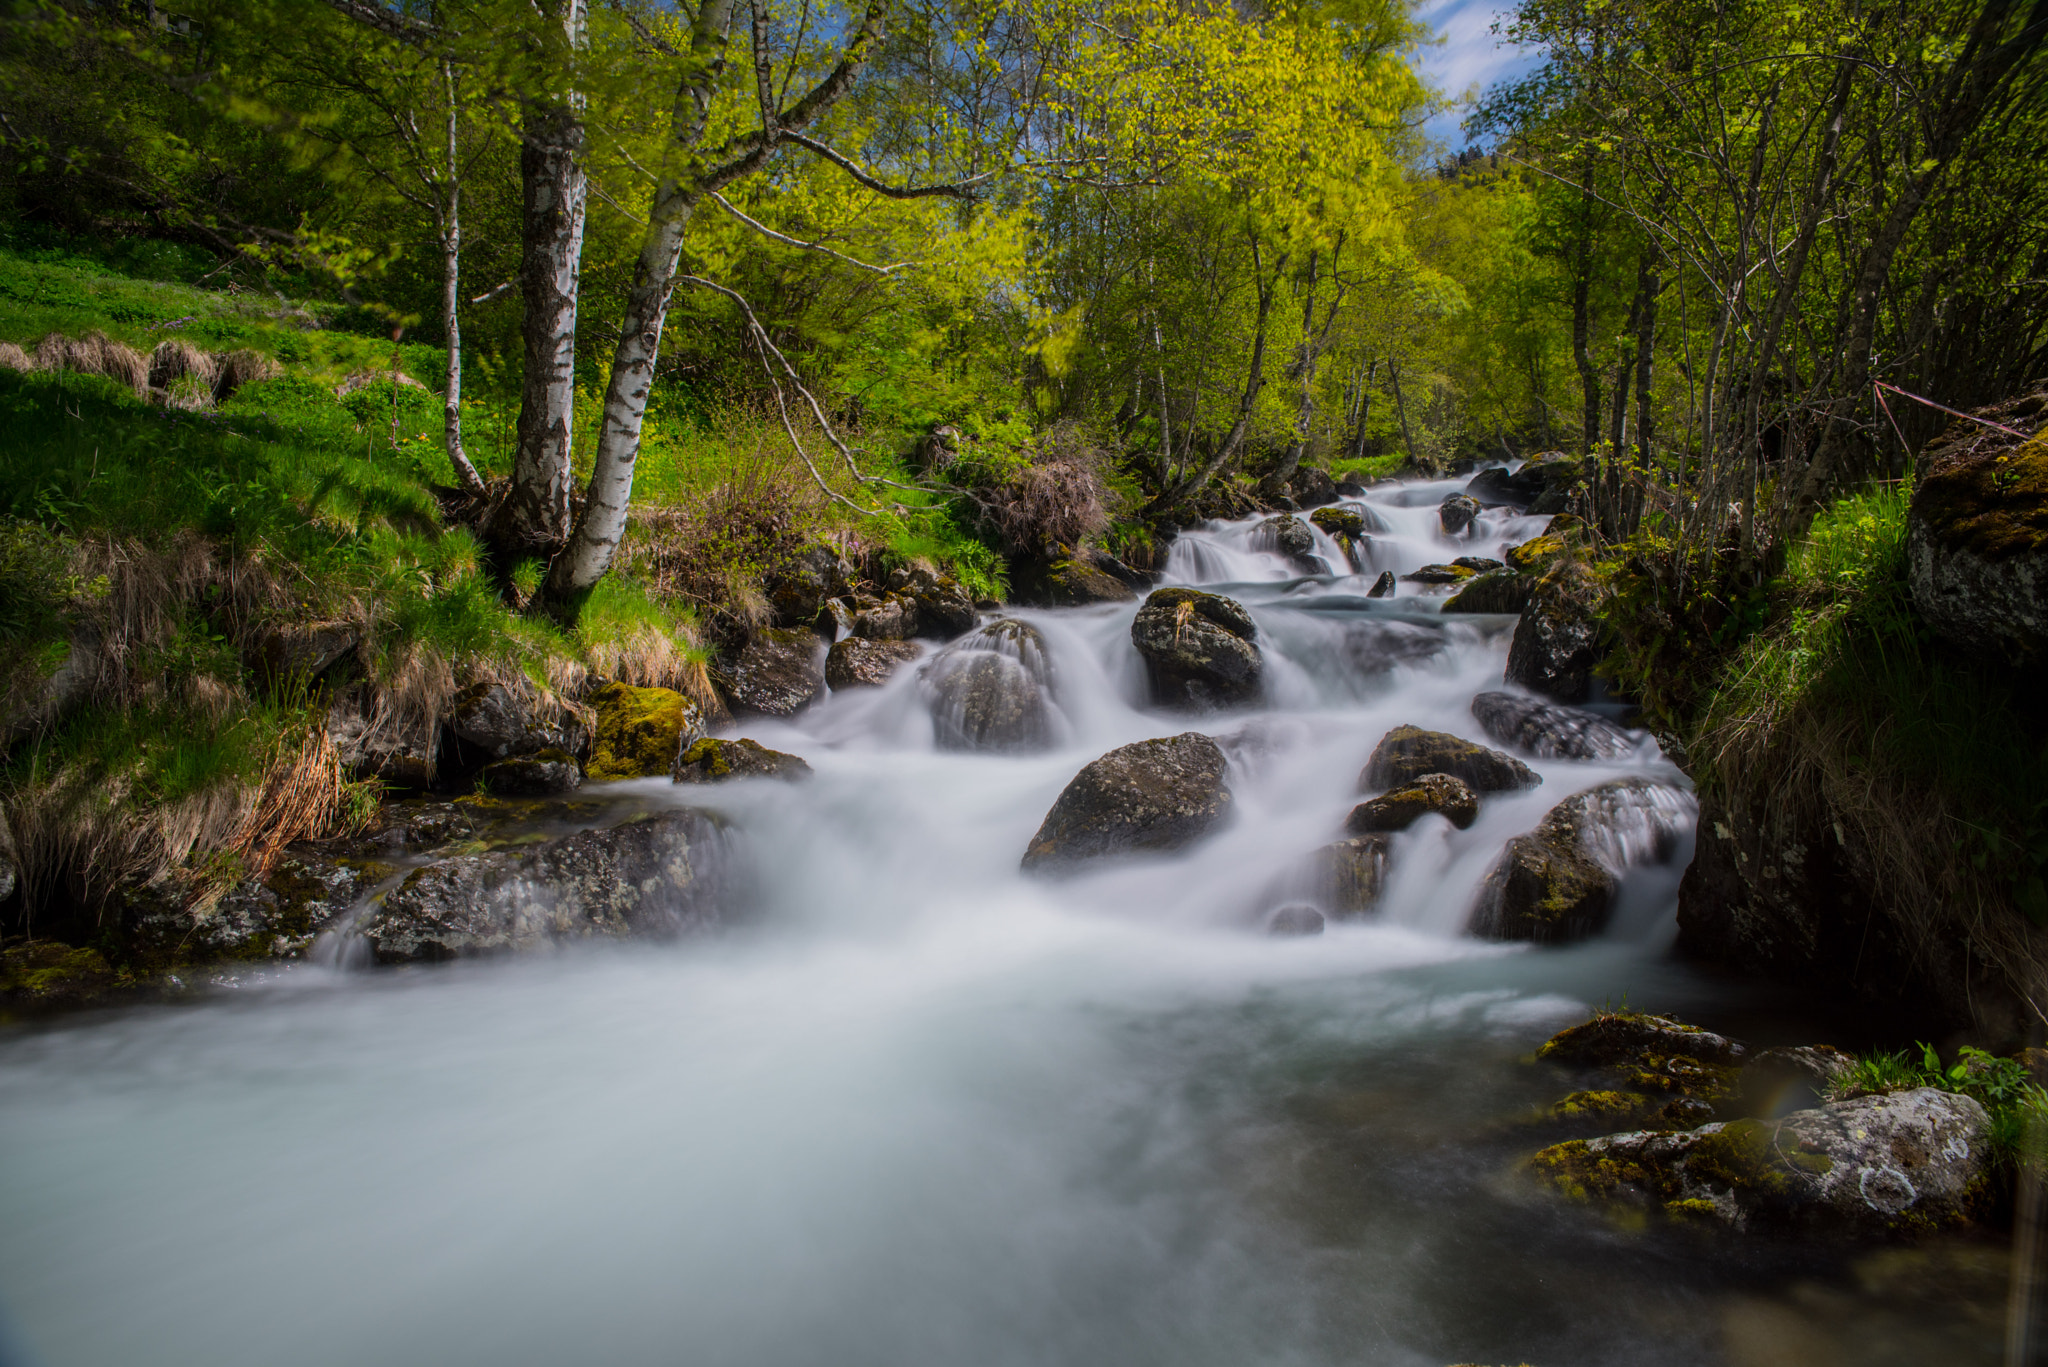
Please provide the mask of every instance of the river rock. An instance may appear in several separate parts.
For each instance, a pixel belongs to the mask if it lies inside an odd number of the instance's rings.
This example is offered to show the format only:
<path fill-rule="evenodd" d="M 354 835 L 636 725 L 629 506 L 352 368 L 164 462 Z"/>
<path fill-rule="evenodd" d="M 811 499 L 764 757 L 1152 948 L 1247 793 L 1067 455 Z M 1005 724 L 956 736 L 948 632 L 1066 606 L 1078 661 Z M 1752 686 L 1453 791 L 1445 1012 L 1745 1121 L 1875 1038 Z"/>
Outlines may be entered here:
<path fill-rule="evenodd" d="M 1027 871 L 1047 871 L 1103 856 L 1170 852 L 1190 846 L 1218 829 L 1231 812 L 1233 796 L 1226 782 L 1226 760 L 1220 748 L 1206 735 L 1190 732 L 1121 746 L 1084 767 L 1059 795 L 1028 847 L 1021 865 Z"/>
<path fill-rule="evenodd" d="M 637 687 L 615 682 L 599 688 L 588 698 L 597 716 L 587 773 L 591 779 L 604 780 L 662 776 L 668 773 L 682 747 L 705 732 L 701 711 L 691 699 L 672 689 Z"/>
<path fill-rule="evenodd" d="M 1303 465 L 1297 468 L 1288 484 L 1291 495 L 1301 508 L 1316 508 L 1336 501 L 1340 495 L 1337 483 L 1329 472 L 1318 467 Z"/>
<path fill-rule="evenodd" d="M 1368 591 L 1368 598 L 1383 598 L 1393 596 L 1396 590 L 1396 579 L 1392 571 L 1382 571 Z"/>
<path fill-rule="evenodd" d="M 1469 482 L 1463 493 L 1485 507 L 1501 506 L 1526 507 L 1543 492 L 1545 485 L 1540 469 L 1510 474 L 1505 466 L 1481 469 Z"/>
<path fill-rule="evenodd" d="M 1362 676 L 1383 673 L 1399 665 L 1420 663 L 1440 656 L 1449 647 L 1446 635 L 1440 628 L 1390 618 L 1360 617 L 1345 622 L 1340 640 L 1343 659 Z"/>
<path fill-rule="evenodd" d="M 723 739 L 705 737 L 695 740 L 678 755 L 671 775 L 673 782 L 699 784 L 758 777 L 792 781 L 809 777 L 814 771 L 801 757 L 771 750 L 747 738 Z"/>
<path fill-rule="evenodd" d="M 880 600 L 858 600 L 851 629 L 856 637 L 874 641 L 901 641 L 917 635 L 918 613 L 916 600 L 909 594 L 899 593 Z"/>
<path fill-rule="evenodd" d="M 972 629 L 978 620 L 978 613 L 971 598 L 957 581 L 919 563 L 893 569 L 887 578 L 890 590 L 910 594 L 917 606 L 916 635 L 939 640 L 950 640 Z"/>
<path fill-rule="evenodd" d="M 1092 604 L 1129 601 L 1137 597 L 1147 583 L 1145 576 L 1109 553 L 1096 548 L 1074 548 L 1062 546 L 1050 561 L 1023 556 L 1010 561 L 1010 582 L 1016 601 L 1040 606 L 1087 606 Z"/>
<path fill-rule="evenodd" d="M 1914 606 L 1939 636 L 1970 654 L 2020 664 L 2048 658 L 2048 442 L 2024 440 L 1959 418 L 1921 452 L 1908 523 L 1907 551 L 1909 583 Z M 2048 419 L 2048 388 L 1979 412 L 1981 418 L 2026 432 L 2037 432 Z"/>
<path fill-rule="evenodd" d="M 496 761 L 482 768 L 480 778 L 487 790 L 498 796 L 529 797 L 549 796 L 574 791 L 584 780 L 583 772 L 574 756 L 560 749 L 545 749 L 529 754 L 524 754 Z"/>
<path fill-rule="evenodd" d="M 1471 787 L 1459 779 L 1443 773 L 1429 773 L 1355 807 L 1347 820 L 1346 830 L 1354 835 L 1405 830 L 1423 815 L 1433 813 L 1444 816 L 1457 829 L 1468 829 L 1477 818 L 1478 800 Z"/>
<path fill-rule="evenodd" d="M 1509 568 L 1528 574 L 1539 574 L 1567 550 L 1567 543 L 1560 534 L 1547 533 L 1504 550 L 1504 558 Z"/>
<path fill-rule="evenodd" d="M 529 700 L 500 683 L 487 681 L 474 684 L 458 693 L 450 706 L 447 729 L 469 763 L 489 762 L 550 749 L 563 751 L 580 761 L 589 755 L 594 711 L 549 699 Z"/>
<path fill-rule="evenodd" d="M 1558 1032 L 1536 1051 L 1537 1059 L 1573 1067 L 1638 1069 L 1658 1066 L 1665 1057 L 1682 1057 L 1723 1068 L 1741 1063 L 1749 1052 L 1740 1042 L 1667 1016 L 1626 1010 L 1599 1012 L 1585 1022 Z"/>
<path fill-rule="evenodd" d="M 1132 641 L 1145 660 L 1154 701 L 1163 706 L 1200 709 L 1224 707 L 1250 702 L 1259 695 L 1263 661 L 1255 641 L 1256 629 L 1247 611 L 1233 599 L 1184 587 L 1155 590 L 1133 620 Z"/>
<path fill-rule="evenodd" d="M 1473 578 L 1477 572 L 1466 567 L 1452 564 L 1429 564 L 1401 576 L 1401 581 L 1429 585 L 1461 584 Z"/>
<path fill-rule="evenodd" d="M 1315 538 L 1308 524 L 1291 514 L 1266 519 L 1254 529 L 1251 542 L 1254 549 L 1281 555 L 1297 570 L 1304 574 L 1329 574 L 1329 566 L 1315 552 Z"/>
<path fill-rule="evenodd" d="M 1534 832 L 1513 838 L 1482 886 L 1470 930 L 1484 938 L 1554 944 L 1570 943 L 1600 933 L 1612 914 L 1621 872 L 1632 864 L 1669 860 L 1691 815 L 1689 794 L 1644 779 L 1628 778 L 1608 783 L 1570 797 L 1553 808 Z"/>
<path fill-rule="evenodd" d="M 828 652 L 824 671 L 826 683 L 834 690 L 879 686 L 885 683 L 898 666 L 918 658 L 921 653 L 920 648 L 911 642 L 900 640 L 878 640 L 849 636 L 835 643 Z"/>
<path fill-rule="evenodd" d="M 765 594 L 776 615 L 777 625 L 786 628 L 804 627 L 813 623 L 825 603 L 847 592 L 854 570 L 835 546 L 822 542 L 813 542 L 798 551 L 780 568 L 765 580 Z"/>
<path fill-rule="evenodd" d="M 694 809 L 666 811 L 604 830 L 589 830 L 527 850 L 460 856 L 439 861 L 411 873 L 357 928 L 379 963 L 421 962 L 536 949 L 555 943 L 594 938 L 661 937 L 716 928 L 724 917 L 731 891 L 724 830 L 717 818 Z"/>
<path fill-rule="evenodd" d="M 1489 737 L 1539 758 L 1597 760 L 1624 758 L 1635 753 L 1642 739 L 1595 713 L 1500 691 L 1490 691 L 1475 695 L 1469 708 Z"/>
<path fill-rule="evenodd" d="M 1439 522 L 1446 535 L 1457 536 L 1468 531 L 1481 510 L 1479 503 L 1464 494 L 1447 495 L 1439 507 Z"/>
<path fill-rule="evenodd" d="M 1478 574 L 1441 605 L 1444 613 L 1517 614 L 1527 605 L 1534 587 L 1528 576 L 1504 568 Z"/>
<path fill-rule="evenodd" d="M 1366 915 L 1374 908 L 1384 887 L 1387 861 L 1391 843 L 1389 835 L 1378 833 L 1354 836 L 1320 848 L 1311 858 L 1311 875 L 1318 901 L 1335 918 L 1346 919 Z"/>
<path fill-rule="evenodd" d="M 261 876 L 241 879 L 209 902 L 187 878 L 173 875 L 144 886 L 124 888 L 114 896 L 111 909 L 125 967 L 144 975 L 188 964 L 301 959 L 320 931 L 333 925 L 396 868 L 376 860 L 332 857 L 295 847 Z"/>
<path fill-rule="evenodd" d="M 1597 663 L 1601 590 L 1590 570 L 1570 559 L 1560 559 L 1538 580 L 1515 628 L 1505 672 L 1506 680 L 1565 703 L 1581 703 L 1590 695 L 1593 666 Z"/>
<path fill-rule="evenodd" d="M 1302 903 L 1292 903 L 1276 909 L 1267 920 L 1267 932 L 1276 937 L 1300 937 L 1321 935 L 1325 929 L 1325 917 L 1318 908 Z"/>
<path fill-rule="evenodd" d="M 1023 663 L 1011 656 L 985 650 L 947 651 L 926 666 L 924 674 L 938 748 L 956 751 L 1013 752 L 1046 749 L 1051 743 L 1050 709 L 1043 688 Z"/>
<path fill-rule="evenodd" d="M 1388 732 L 1374 750 L 1360 776 L 1359 790 L 1365 793 L 1378 792 L 1410 784 L 1428 774 L 1444 774 L 1463 781 L 1474 793 L 1513 791 L 1541 784 L 1542 778 L 1519 760 L 1453 735 L 1403 725 Z"/>
<path fill-rule="evenodd" d="M 1317 508 L 1310 516 L 1310 522 L 1332 537 L 1365 538 L 1368 530 L 1363 514 L 1356 507 L 1333 506 Z"/>
<path fill-rule="evenodd" d="M 825 682 L 822 665 L 823 644 L 810 628 L 766 628 L 756 631 L 729 672 L 726 691 L 736 709 L 773 717 L 794 716 L 824 691 Z"/>
<path fill-rule="evenodd" d="M 1953 1092 L 1921 1088 L 1839 1101 L 1792 1113 L 1778 1121 L 1741 1120 L 1684 1131 L 1635 1132 L 1555 1145 L 1534 1156 L 1532 1171 L 1571 1198 L 1654 1207 L 1673 1217 L 1711 1220 L 1737 1229 L 1782 1231 L 1876 1239 L 1933 1232 L 1967 1223 L 1990 1204 L 1993 1150 L 1990 1118 L 1976 1100 Z"/>

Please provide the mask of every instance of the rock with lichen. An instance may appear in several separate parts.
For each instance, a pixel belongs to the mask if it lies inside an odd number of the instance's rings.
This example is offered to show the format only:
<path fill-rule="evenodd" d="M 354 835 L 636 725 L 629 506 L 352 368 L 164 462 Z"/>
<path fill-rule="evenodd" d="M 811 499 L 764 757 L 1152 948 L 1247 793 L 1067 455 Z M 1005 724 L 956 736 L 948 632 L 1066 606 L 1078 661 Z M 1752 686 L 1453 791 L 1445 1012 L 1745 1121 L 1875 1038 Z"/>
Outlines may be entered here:
<path fill-rule="evenodd" d="M 1021 864 L 1028 873 L 1050 871 L 1110 856 L 1169 853 L 1193 845 L 1220 829 L 1232 811 L 1233 795 L 1226 781 L 1226 759 L 1211 737 L 1190 732 L 1121 746 L 1085 766 L 1059 795 L 1028 847 Z"/>
<path fill-rule="evenodd" d="M 726 692 L 736 710 L 774 717 L 794 716 L 826 690 L 823 663 L 825 647 L 818 635 L 808 627 L 790 628 L 763 628 L 755 631 L 725 677 Z"/>
<path fill-rule="evenodd" d="M 922 652 L 919 646 L 906 640 L 879 640 L 850 636 L 835 643 L 828 652 L 824 672 L 827 685 L 835 691 L 864 687 L 878 687 L 885 683 L 900 665 L 917 659 Z"/>
<path fill-rule="evenodd" d="M 1442 773 L 1428 773 L 1356 806 L 1347 820 L 1346 831 L 1354 835 L 1405 830 L 1424 814 L 1442 815 L 1457 829 L 1468 829 L 1478 817 L 1478 799 L 1471 786 L 1456 777 Z"/>
<path fill-rule="evenodd" d="M 1590 697 L 1593 668 L 1600 658 L 1599 641 L 1603 589 L 1591 571 L 1570 557 L 1556 560 L 1535 584 L 1519 618 L 1510 646 L 1505 680 L 1564 703 L 1578 704 Z"/>
<path fill-rule="evenodd" d="M 673 782 L 698 784 L 722 782 L 734 779 L 760 777 L 792 781 L 810 776 L 813 770 L 801 757 L 772 750 L 746 738 L 721 739 L 705 737 L 694 741 L 679 754 L 671 775 Z"/>
<path fill-rule="evenodd" d="M 1169 588 L 1154 591 L 1132 621 L 1132 642 L 1145 661 L 1154 701 L 1163 706 L 1190 709 L 1218 708 L 1249 703 L 1259 697 L 1264 660 L 1256 643 L 1257 632 L 1249 613 L 1233 599 L 1193 589 Z"/>
<path fill-rule="evenodd" d="M 1681 836 L 1691 826 L 1696 809 L 1689 792 L 1641 778 L 1626 778 L 1603 784 L 1568 798 L 1550 810 L 1536 830 L 1511 840 L 1482 886 L 1471 924 L 1472 933 L 1487 938 L 1552 944 L 1569 943 L 1600 933 L 1611 916 L 1623 872 L 1633 865 L 1671 860 Z"/>
<path fill-rule="evenodd" d="M 597 716 L 586 775 L 593 780 L 621 779 L 667 775 L 683 745 L 704 733 L 702 713 L 693 701 L 675 690 L 611 683 L 595 691 L 588 699 Z"/>
<path fill-rule="evenodd" d="M 1932 1087 L 1831 1102 L 1772 1121 L 1745 1119 L 1684 1130 L 1636 1131 L 1552 1145 L 1531 1158 L 1531 1171 L 1552 1188 L 1575 1199 L 1660 1211 L 1673 1218 L 1707 1220 L 1735 1228 L 1882 1238 L 1935 1232 L 1967 1223 L 1990 1204 L 1993 1148 L 1990 1117 L 1975 1099 Z"/>
<path fill-rule="evenodd" d="M 1520 760 L 1456 736 L 1405 725 L 1390 730 L 1377 745 L 1360 775 L 1358 791 L 1369 794 L 1409 784 L 1427 774 L 1445 774 L 1460 780 L 1477 793 L 1513 791 L 1538 785 L 1542 778 Z"/>

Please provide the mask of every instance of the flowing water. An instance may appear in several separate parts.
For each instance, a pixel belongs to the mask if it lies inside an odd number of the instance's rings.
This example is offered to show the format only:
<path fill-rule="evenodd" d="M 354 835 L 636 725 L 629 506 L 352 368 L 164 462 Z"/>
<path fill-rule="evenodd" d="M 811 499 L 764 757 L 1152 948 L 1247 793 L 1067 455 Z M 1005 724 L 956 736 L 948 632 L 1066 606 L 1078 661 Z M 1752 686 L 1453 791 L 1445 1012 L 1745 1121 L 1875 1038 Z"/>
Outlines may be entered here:
<path fill-rule="evenodd" d="M 1973 1244 L 1855 1261 L 1708 1234 L 1633 1229 L 1533 1196 L 1513 1176 L 1533 1111 L 1566 1088 L 1525 1056 L 1546 1035 L 1609 1000 L 1679 1011 L 1705 1022 L 1795 1033 L 1770 1001 L 1695 977 L 1668 960 L 1676 882 L 1691 847 L 1632 867 L 1611 932 L 1566 951 L 1484 944 L 1460 933 L 1499 848 L 1567 795 L 1621 774 L 1684 782 L 1651 743 L 1619 762 L 1534 761 L 1542 787 L 1489 799 L 1467 832 L 1429 816 L 1396 839 L 1379 914 L 1303 939 L 1261 933 L 1287 871 L 1338 834 L 1367 754 L 1400 722 L 1483 738 L 1466 706 L 1500 682 L 1510 620 L 1445 618 L 1410 584 L 1391 600 L 1365 597 L 1373 572 L 1501 551 L 1544 521 L 1490 510 L 1471 539 L 1442 537 L 1434 515 L 1447 483 L 1376 488 L 1369 573 L 1306 578 L 1257 546 L 1251 520 L 1186 534 L 1166 577 L 1232 594 L 1253 611 L 1267 658 L 1267 705 L 1255 712 L 1191 719 L 1147 709 L 1128 605 L 1023 613 L 1047 641 L 1056 700 L 1051 751 L 1002 757 L 940 751 L 919 670 L 745 733 L 810 761 L 813 780 L 678 791 L 660 780 L 620 787 L 644 801 L 708 804 L 732 816 L 760 889 L 748 921 L 712 941 L 581 948 L 520 960 L 377 973 L 299 966 L 175 1005 L 103 1012 L 0 1033 L 0 1297 L 25 1364 L 688 1364 L 692 1367 L 1230 1367 L 1331 1365 L 1997 1362 L 1998 1252 Z M 1193 727 L 1230 739 L 1234 823 L 1192 852 L 1047 882 L 1022 878 L 1017 862 L 1048 806 L 1082 764 L 1118 744 Z M 1617 859 L 1647 853 L 1618 833 Z"/>

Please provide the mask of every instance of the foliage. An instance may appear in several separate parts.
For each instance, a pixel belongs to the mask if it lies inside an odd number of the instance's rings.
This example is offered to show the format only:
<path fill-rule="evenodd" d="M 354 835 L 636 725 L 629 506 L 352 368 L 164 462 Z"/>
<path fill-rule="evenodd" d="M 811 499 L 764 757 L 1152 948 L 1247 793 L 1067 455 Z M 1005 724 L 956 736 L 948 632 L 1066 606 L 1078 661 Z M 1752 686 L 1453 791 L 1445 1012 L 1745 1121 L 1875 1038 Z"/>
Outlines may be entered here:
<path fill-rule="evenodd" d="M 1878 1052 L 1860 1056 L 1830 1084 L 1830 1094 L 1837 1098 L 1931 1087 L 1970 1096 L 1984 1106 L 1991 1118 L 1993 1140 L 2002 1159 L 2038 1165 L 2048 1160 L 2048 1090 L 2033 1081 L 2024 1064 L 2017 1058 L 2000 1057 L 1970 1045 L 1959 1048 L 1954 1063 L 1944 1066 L 1935 1047 L 1921 1042 L 1917 1055 L 1908 1051 Z"/>

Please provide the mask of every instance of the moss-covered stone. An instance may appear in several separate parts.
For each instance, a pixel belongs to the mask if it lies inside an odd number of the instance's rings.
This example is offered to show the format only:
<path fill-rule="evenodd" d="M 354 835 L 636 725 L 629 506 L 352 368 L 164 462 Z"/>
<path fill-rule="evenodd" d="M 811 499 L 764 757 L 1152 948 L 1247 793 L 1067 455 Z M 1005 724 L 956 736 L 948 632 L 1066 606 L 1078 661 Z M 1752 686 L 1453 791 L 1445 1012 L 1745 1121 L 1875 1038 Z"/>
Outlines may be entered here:
<path fill-rule="evenodd" d="M 1448 613 L 1518 614 L 1528 602 L 1534 587 L 1530 577 L 1512 570 L 1500 569 L 1477 574 L 1443 604 L 1442 611 Z"/>
<path fill-rule="evenodd" d="M 1464 782 L 1476 793 L 1511 791 L 1539 785 L 1542 778 L 1526 765 L 1512 757 L 1454 735 L 1403 725 L 1390 730 L 1381 740 L 1361 773 L 1358 789 L 1366 794 L 1403 786 L 1432 773 L 1448 775 Z"/>
<path fill-rule="evenodd" d="M 115 986 L 115 972 L 98 950 L 50 941 L 38 941 L 12 947 L 0 954 L 0 997 L 15 997 L 40 1002 L 89 1000 Z"/>
<path fill-rule="evenodd" d="M 1571 1093 L 1553 1104 L 1550 1115 L 1560 1119 L 1612 1121 L 1622 1121 L 1648 1112 L 1654 1105 L 1651 1098 L 1640 1093 L 1614 1090 L 1584 1090 Z"/>
<path fill-rule="evenodd" d="M 667 776 L 685 742 L 703 734 L 701 714 L 695 703 L 676 690 L 637 687 L 615 682 L 596 691 L 589 700 L 598 714 L 587 777 L 596 780 Z"/>
<path fill-rule="evenodd" d="M 1338 506 L 1317 508 L 1308 518 L 1316 526 L 1332 537 L 1364 538 L 1368 530 L 1363 515 L 1355 509 Z"/>
<path fill-rule="evenodd" d="M 1478 815 L 1478 799 L 1470 786 L 1460 779 L 1444 773 L 1431 773 L 1356 806 L 1347 820 L 1346 830 L 1353 835 L 1404 830 L 1424 815 L 1434 813 L 1445 817 L 1457 829 L 1468 829 Z"/>
<path fill-rule="evenodd" d="M 1430 564 L 1400 576 L 1401 581 L 1429 585 L 1460 584 L 1474 577 L 1478 572 L 1468 567 L 1452 564 Z"/>
<path fill-rule="evenodd" d="M 1920 453 L 1921 476 L 1913 496 L 1912 513 L 1942 545 L 1993 560 L 2048 550 L 2048 430 L 2025 441 L 1959 418 Z M 1979 412 L 1978 417 L 2023 431 L 2036 431 L 2048 417 L 2048 389 Z"/>
<path fill-rule="evenodd" d="M 1510 568 L 1526 574 L 1539 574 L 1568 548 L 1564 538 L 1555 532 L 1547 533 L 1509 548 L 1504 553 L 1504 559 Z"/>
<path fill-rule="evenodd" d="M 813 771 L 806 761 L 797 756 L 771 750 L 747 738 L 730 739 L 702 738 L 690 744 L 678 757 L 672 776 L 676 783 L 709 783 L 749 777 L 762 777 L 792 780 L 809 777 Z"/>

